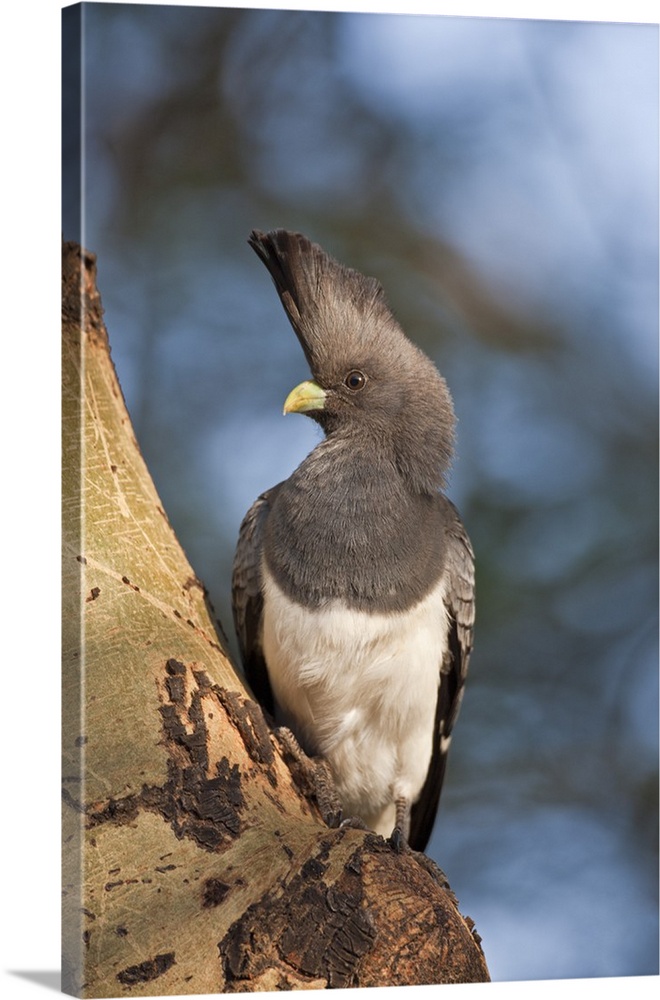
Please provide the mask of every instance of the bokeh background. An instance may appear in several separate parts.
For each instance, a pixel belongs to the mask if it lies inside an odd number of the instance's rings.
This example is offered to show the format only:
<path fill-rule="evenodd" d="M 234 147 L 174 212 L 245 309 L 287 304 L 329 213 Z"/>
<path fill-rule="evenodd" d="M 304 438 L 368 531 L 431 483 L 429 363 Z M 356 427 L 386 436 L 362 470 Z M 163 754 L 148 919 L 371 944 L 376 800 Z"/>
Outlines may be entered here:
<path fill-rule="evenodd" d="M 84 82 L 82 172 L 78 174 L 75 116 L 65 118 L 63 232 L 98 255 L 99 282 L 115 362 L 139 441 L 173 525 L 229 634 L 231 562 L 240 519 L 259 492 L 287 476 L 319 438 L 311 420 L 280 416 L 284 397 L 306 374 L 304 359 L 267 274 L 245 241 L 252 227 L 301 229 L 345 263 L 379 278 L 406 332 L 430 354 L 450 383 L 458 416 L 458 452 L 450 487 L 477 553 L 478 612 L 475 655 L 430 853 L 446 871 L 464 912 L 475 918 L 494 980 L 650 975 L 657 974 L 658 542 L 658 30 L 657 26 L 295 11 L 84 4 L 80 34 L 72 11 L 65 11 L 64 97 L 75 104 L 78 69 Z"/>

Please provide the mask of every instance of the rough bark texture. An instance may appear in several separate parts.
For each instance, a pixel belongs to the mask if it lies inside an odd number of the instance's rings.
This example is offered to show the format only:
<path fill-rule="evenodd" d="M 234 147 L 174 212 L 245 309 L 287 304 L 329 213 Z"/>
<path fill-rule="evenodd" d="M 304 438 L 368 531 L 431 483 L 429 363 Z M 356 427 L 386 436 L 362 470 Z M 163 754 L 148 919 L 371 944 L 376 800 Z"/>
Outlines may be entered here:
<path fill-rule="evenodd" d="M 381 837 L 351 828 L 326 828 L 309 790 L 299 787 L 261 713 L 230 661 L 202 583 L 196 578 L 169 524 L 136 443 L 110 357 L 92 256 L 66 243 L 63 260 L 63 715 L 63 989 L 78 996 L 105 997 L 477 981 L 489 979 L 485 961 L 470 921 L 462 918 L 447 884 L 411 854 L 397 855 Z"/>

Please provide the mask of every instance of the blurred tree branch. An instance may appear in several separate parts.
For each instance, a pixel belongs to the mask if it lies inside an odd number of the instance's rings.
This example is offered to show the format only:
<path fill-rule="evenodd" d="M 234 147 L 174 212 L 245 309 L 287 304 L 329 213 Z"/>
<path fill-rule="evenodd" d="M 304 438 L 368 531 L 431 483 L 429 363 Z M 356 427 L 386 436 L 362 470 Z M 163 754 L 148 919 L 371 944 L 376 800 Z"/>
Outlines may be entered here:
<path fill-rule="evenodd" d="M 441 873 L 412 854 L 397 855 L 382 838 L 358 830 L 326 828 L 311 793 L 297 785 L 261 713 L 230 662 L 203 586 L 188 563 L 163 510 L 135 439 L 110 357 L 92 256 L 69 242 L 63 256 L 63 567 L 64 589 L 63 644 L 63 884 L 64 990 L 89 997 L 482 981 L 489 975 L 471 920 L 463 918 Z"/>

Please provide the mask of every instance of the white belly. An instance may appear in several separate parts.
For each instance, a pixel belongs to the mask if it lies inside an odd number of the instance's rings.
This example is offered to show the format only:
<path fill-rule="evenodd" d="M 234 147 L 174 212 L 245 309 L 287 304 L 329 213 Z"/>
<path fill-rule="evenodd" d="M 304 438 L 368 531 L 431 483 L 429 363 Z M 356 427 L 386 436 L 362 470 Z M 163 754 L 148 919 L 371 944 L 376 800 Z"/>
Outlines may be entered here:
<path fill-rule="evenodd" d="M 351 609 L 336 600 L 317 610 L 306 610 L 285 595 L 264 566 L 263 648 L 276 704 L 277 721 L 290 727 L 307 753 L 323 755 L 332 768 L 345 816 L 359 816 L 375 831 L 388 837 L 394 825 L 394 801 L 401 796 L 414 803 L 423 785 L 431 758 L 436 704 L 447 626 L 443 583 L 415 607 L 401 614 L 373 615 Z"/>

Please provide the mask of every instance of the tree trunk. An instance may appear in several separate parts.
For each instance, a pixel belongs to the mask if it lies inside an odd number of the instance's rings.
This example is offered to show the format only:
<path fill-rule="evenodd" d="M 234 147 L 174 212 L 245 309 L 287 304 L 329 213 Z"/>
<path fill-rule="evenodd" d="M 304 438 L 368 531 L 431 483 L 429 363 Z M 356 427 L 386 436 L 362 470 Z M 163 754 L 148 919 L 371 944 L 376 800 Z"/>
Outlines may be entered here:
<path fill-rule="evenodd" d="M 63 269 L 63 989 L 78 996 L 104 997 L 478 981 L 488 980 L 487 967 L 471 922 L 462 918 L 441 873 L 412 853 L 398 854 L 379 836 L 350 828 L 330 829 L 324 824 L 310 788 L 286 761 L 278 742 L 232 664 L 204 588 L 187 561 L 164 512 L 136 442 L 110 357 L 95 278 L 95 257 L 65 243 Z"/>

